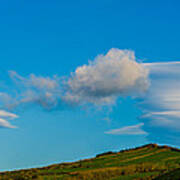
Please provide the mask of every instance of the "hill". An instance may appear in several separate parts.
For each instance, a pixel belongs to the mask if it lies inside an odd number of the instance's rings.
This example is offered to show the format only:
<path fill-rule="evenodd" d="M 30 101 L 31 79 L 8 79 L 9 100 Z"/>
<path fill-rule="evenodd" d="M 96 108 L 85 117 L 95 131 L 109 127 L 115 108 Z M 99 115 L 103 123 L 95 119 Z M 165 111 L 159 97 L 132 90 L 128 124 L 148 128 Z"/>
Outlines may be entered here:
<path fill-rule="evenodd" d="M 126 180 L 137 179 L 142 180 L 155 179 L 160 180 L 167 179 L 171 179 L 176 180 L 180 179 L 180 150 L 178 149 L 166 146 L 159 146 L 155 144 L 150 144 L 132 149 L 120 151 L 121 152 L 108 152 L 99 154 L 94 158 L 77 161 L 78 162 L 56 164 L 41 168 L 37 168 L 7 172 L 0 173 L 0 179 L 7 180 L 28 180 L 32 179 L 37 180 L 107 180 Z"/>

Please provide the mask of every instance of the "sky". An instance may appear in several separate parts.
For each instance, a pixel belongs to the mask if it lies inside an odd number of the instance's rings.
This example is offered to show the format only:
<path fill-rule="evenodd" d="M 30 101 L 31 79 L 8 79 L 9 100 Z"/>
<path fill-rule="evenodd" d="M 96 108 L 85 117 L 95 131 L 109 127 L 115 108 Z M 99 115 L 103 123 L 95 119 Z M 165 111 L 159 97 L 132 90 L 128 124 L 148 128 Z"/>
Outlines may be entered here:
<path fill-rule="evenodd" d="M 0 1 L 0 128 L 1 146 L 0 151 L 1 159 L 0 170 L 8 170 L 41 166 L 66 161 L 72 161 L 94 156 L 99 153 L 112 150 L 116 151 L 122 149 L 134 147 L 149 143 L 167 144 L 180 147 L 179 137 L 180 133 L 180 39 L 180 14 L 179 10 L 180 2 L 176 0 L 154 0 L 150 1 L 138 0 L 98 0 L 84 1 L 60 0 L 35 0 L 15 0 Z"/>

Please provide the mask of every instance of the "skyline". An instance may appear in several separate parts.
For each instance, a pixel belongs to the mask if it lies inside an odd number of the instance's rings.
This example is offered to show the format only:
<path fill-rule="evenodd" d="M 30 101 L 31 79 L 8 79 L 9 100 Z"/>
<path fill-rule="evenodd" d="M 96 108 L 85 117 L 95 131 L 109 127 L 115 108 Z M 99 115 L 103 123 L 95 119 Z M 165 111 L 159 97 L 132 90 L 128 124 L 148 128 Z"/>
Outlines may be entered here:
<path fill-rule="evenodd" d="M 92 156 L 100 152 L 138 146 L 143 144 L 152 143 L 168 144 L 179 147 L 180 125 L 179 121 L 180 117 L 180 51 L 179 47 L 180 37 L 179 33 L 180 27 L 179 19 L 180 15 L 178 8 L 180 4 L 178 0 L 170 1 L 157 1 L 145 2 L 141 0 L 124 2 L 115 0 L 95 1 L 88 2 L 80 1 L 75 2 L 71 1 L 16 1 L 0 2 L 0 57 L 1 61 L 0 80 L 0 134 L 2 142 L 0 170 L 32 167 L 66 161 L 70 161 Z"/>

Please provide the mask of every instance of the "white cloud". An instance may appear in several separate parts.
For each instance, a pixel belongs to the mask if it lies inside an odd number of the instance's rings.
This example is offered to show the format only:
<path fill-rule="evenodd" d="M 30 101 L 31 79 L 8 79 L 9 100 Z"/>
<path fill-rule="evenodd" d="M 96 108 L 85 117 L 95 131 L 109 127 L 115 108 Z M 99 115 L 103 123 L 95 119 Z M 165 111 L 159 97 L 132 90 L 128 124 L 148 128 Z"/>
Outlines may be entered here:
<path fill-rule="evenodd" d="M 0 117 L 7 117 L 12 119 L 17 118 L 19 117 L 15 114 L 2 110 L 0 110 Z"/>
<path fill-rule="evenodd" d="M 78 105 L 86 104 L 101 105 L 111 105 L 115 103 L 118 97 L 130 96 L 137 97 L 145 92 L 145 96 L 143 96 L 143 101 L 141 101 L 140 105 L 143 109 L 143 114 L 141 118 L 144 124 L 143 129 L 147 129 L 149 135 L 152 127 L 164 128 L 179 131 L 180 133 L 180 62 L 141 63 L 137 61 L 133 51 L 116 49 L 112 48 L 106 55 L 98 55 L 93 61 L 89 61 L 88 65 L 83 65 L 79 67 L 67 77 L 66 81 L 56 76 L 48 77 L 39 76 L 31 74 L 25 78 L 14 71 L 9 71 L 9 74 L 15 85 L 10 93 L 0 92 L 0 103 L 9 108 L 23 104 L 36 103 L 47 109 L 51 109 L 57 107 L 60 102 Z M 143 123 L 132 126 L 129 126 L 112 130 L 105 133 L 112 134 L 134 134 L 145 134 L 146 132 L 141 129 Z M 16 115 L 6 112 L 0 111 L 0 126 L 12 127 L 4 118 L 16 118 Z M 152 81 L 150 86 L 149 77 Z"/>
<path fill-rule="evenodd" d="M 170 116 L 180 118 L 180 111 L 163 111 L 161 112 L 151 112 L 144 115 L 144 117 L 148 117 L 156 115 L 154 116 Z"/>
<path fill-rule="evenodd" d="M 144 128 L 149 134 L 149 140 L 156 140 L 160 143 L 177 143 L 176 139 L 180 134 L 180 62 L 166 62 L 164 63 L 152 63 L 144 64 L 145 67 L 149 68 L 150 72 L 151 84 L 150 88 L 149 88 L 145 97 L 139 104 L 143 110 L 144 113 L 140 119 L 144 124 Z"/>
<path fill-rule="evenodd" d="M 53 76 L 52 78 L 48 77 L 37 76 L 33 74 L 31 74 L 27 77 L 20 76 L 17 72 L 13 71 L 9 71 L 9 74 L 11 78 L 16 84 L 16 88 L 17 92 L 14 98 L 8 103 L 8 107 L 12 108 L 22 104 L 26 104 L 35 103 L 40 105 L 44 107 L 45 108 L 50 109 L 56 107 L 60 99 L 61 93 L 59 79 L 57 76 Z"/>
<path fill-rule="evenodd" d="M 78 103 L 83 103 L 104 104 L 113 104 L 118 96 L 123 96 L 136 95 L 146 91 L 149 86 L 148 71 L 142 64 L 137 62 L 134 55 L 134 51 L 126 50 L 112 49 L 105 55 L 100 55 L 96 57 L 94 61 L 90 61 L 88 65 L 85 65 L 78 67 L 68 80 L 66 85 L 67 87 L 64 99 L 69 102 Z"/>
<path fill-rule="evenodd" d="M 12 125 L 7 121 L 10 120 L 17 118 L 19 117 L 15 114 L 2 110 L 0 110 L 0 127 L 5 128 L 16 128 L 16 126 Z"/>
<path fill-rule="evenodd" d="M 130 126 L 126 126 L 118 129 L 115 129 L 105 132 L 105 134 L 120 135 L 147 135 L 147 134 L 141 127 L 145 124 L 141 123 L 139 124 Z"/>
<path fill-rule="evenodd" d="M 46 89 L 52 90 L 56 89 L 59 85 L 57 76 L 53 76 L 52 78 L 48 77 L 37 76 L 33 74 L 30 74 L 29 77 L 26 78 L 19 75 L 17 72 L 13 71 L 9 71 L 9 74 L 12 79 L 18 83 L 25 85 L 23 86 L 32 87 L 38 89 L 43 89 L 48 90 Z"/>
<path fill-rule="evenodd" d="M 3 128 L 16 128 L 16 126 L 11 125 L 7 120 L 0 118 L 0 127 Z"/>
<path fill-rule="evenodd" d="M 9 94 L 4 92 L 0 92 L 0 103 L 2 107 L 6 107 L 6 108 L 10 109 L 11 105 L 14 104 L 15 104 L 16 99 L 14 98 Z"/>
<path fill-rule="evenodd" d="M 20 76 L 17 72 L 13 71 L 9 71 L 9 75 L 15 84 L 15 87 L 12 94 L 8 95 L 3 94 L 0 98 L 5 101 L 6 107 L 11 108 L 18 106 L 22 104 L 30 104 L 35 103 L 40 105 L 45 108 L 50 109 L 57 107 L 59 104 L 63 103 L 79 105 L 79 104 L 108 105 L 114 104 L 119 96 L 136 96 L 141 94 L 145 92 L 149 86 L 148 69 L 142 64 L 137 62 L 133 51 L 127 50 L 112 49 L 105 55 L 100 55 L 96 57 L 94 61 L 90 61 L 88 65 L 84 65 L 79 67 L 65 80 L 56 76 L 48 77 L 38 76 L 31 74 L 26 77 Z"/>
<path fill-rule="evenodd" d="M 158 125 L 167 126 L 167 128 L 175 128 L 180 130 L 180 76 L 180 62 L 170 62 L 168 63 L 154 63 L 148 65 L 150 68 L 150 75 L 154 75 L 153 76 L 151 80 L 151 86 L 149 89 L 146 97 L 141 105 L 144 107 L 145 113 L 142 117 L 143 118 L 148 118 L 153 120 L 153 122 L 157 122 L 159 121 Z M 158 67 L 155 66 L 157 65 Z"/>
<path fill-rule="evenodd" d="M 150 121 L 149 125 L 154 126 L 164 127 L 168 129 L 171 129 L 175 131 L 180 131 L 180 111 L 161 111 L 159 112 L 155 111 L 157 112 L 152 112 L 145 114 L 140 118 L 142 118 L 148 120 L 146 119 L 150 119 Z"/>
<path fill-rule="evenodd" d="M 143 63 L 145 67 L 147 67 L 150 71 L 153 75 L 153 73 L 158 74 L 172 74 L 170 75 L 175 74 L 177 77 L 177 74 L 180 74 L 179 70 L 180 62 L 178 61 L 173 61 L 171 62 L 161 62 L 147 63 Z"/>

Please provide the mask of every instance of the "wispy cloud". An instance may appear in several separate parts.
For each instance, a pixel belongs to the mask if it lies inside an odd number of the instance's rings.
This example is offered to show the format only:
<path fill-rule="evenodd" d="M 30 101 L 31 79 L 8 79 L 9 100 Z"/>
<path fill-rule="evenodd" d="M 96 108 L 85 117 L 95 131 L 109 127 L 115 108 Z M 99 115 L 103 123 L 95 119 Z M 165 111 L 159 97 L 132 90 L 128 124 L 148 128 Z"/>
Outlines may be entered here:
<path fill-rule="evenodd" d="M 139 134 L 146 134 L 149 141 L 162 143 L 166 143 L 180 145 L 178 138 L 180 135 L 180 62 L 159 62 L 157 63 L 143 63 L 144 67 L 149 68 L 149 76 L 151 83 L 145 95 L 141 99 L 137 99 L 137 102 L 143 113 L 139 119 L 142 123 L 136 125 L 123 127 L 119 129 L 111 130 L 105 133 L 109 134 L 119 135 L 126 134 L 132 134 L 130 135 Z"/>
<path fill-rule="evenodd" d="M 18 74 L 17 72 L 13 71 L 9 71 L 10 78 L 15 82 L 15 86 L 17 91 L 14 98 L 9 98 L 12 100 L 10 101 L 9 102 L 8 107 L 11 108 L 24 104 L 31 104 L 33 103 L 38 104 L 47 109 L 50 109 L 56 107 L 58 103 L 58 100 L 60 100 L 61 93 L 59 80 L 57 76 L 50 77 L 46 77 L 38 76 L 31 74 L 27 77 L 24 77 Z"/>
<path fill-rule="evenodd" d="M 134 125 L 130 126 L 126 126 L 118 129 L 115 129 L 105 132 L 105 134 L 120 135 L 147 135 L 147 131 L 146 133 L 142 128 L 142 127 L 144 124 L 145 123 L 142 123 Z"/>
<path fill-rule="evenodd" d="M 33 74 L 30 74 L 29 77 L 26 78 L 19 75 L 17 72 L 13 71 L 9 71 L 9 75 L 11 78 L 12 79 L 17 83 L 23 84 L 24 86 L 29 87 L 35 88 L 37 89 L 52 90 L 56 89 L 59 85 L 57 76 L 53 76 L 52 78 L 48 77 L 37 76 Z"/>
<path fill-rule="evenodd" d="M 153 63 L 145 64 L 146 67 L 150 68 L 151 85 L 144 99 L 140 102 L 140 106 L 143 110 L 144 113 L 140 119 L 144 124 L 144 128 L 149 134 L 149 139 L 154 141 L 158 137 L 162 137 L 157 140 L 162 143 L 172 143 L 170 144 L 177 143 L 177 136 L 180 136 L 180 62 L 166 62 L 164 63 Z"/>
<path fill-rule="evenodd" d="M 0 127 L 3 128 L 16 128 L 16 126 L 12 125 L 7 121 L 10 120 L 17 118 L 19 117 L 15 114 L 2 110 L 0 110 Z"/>

